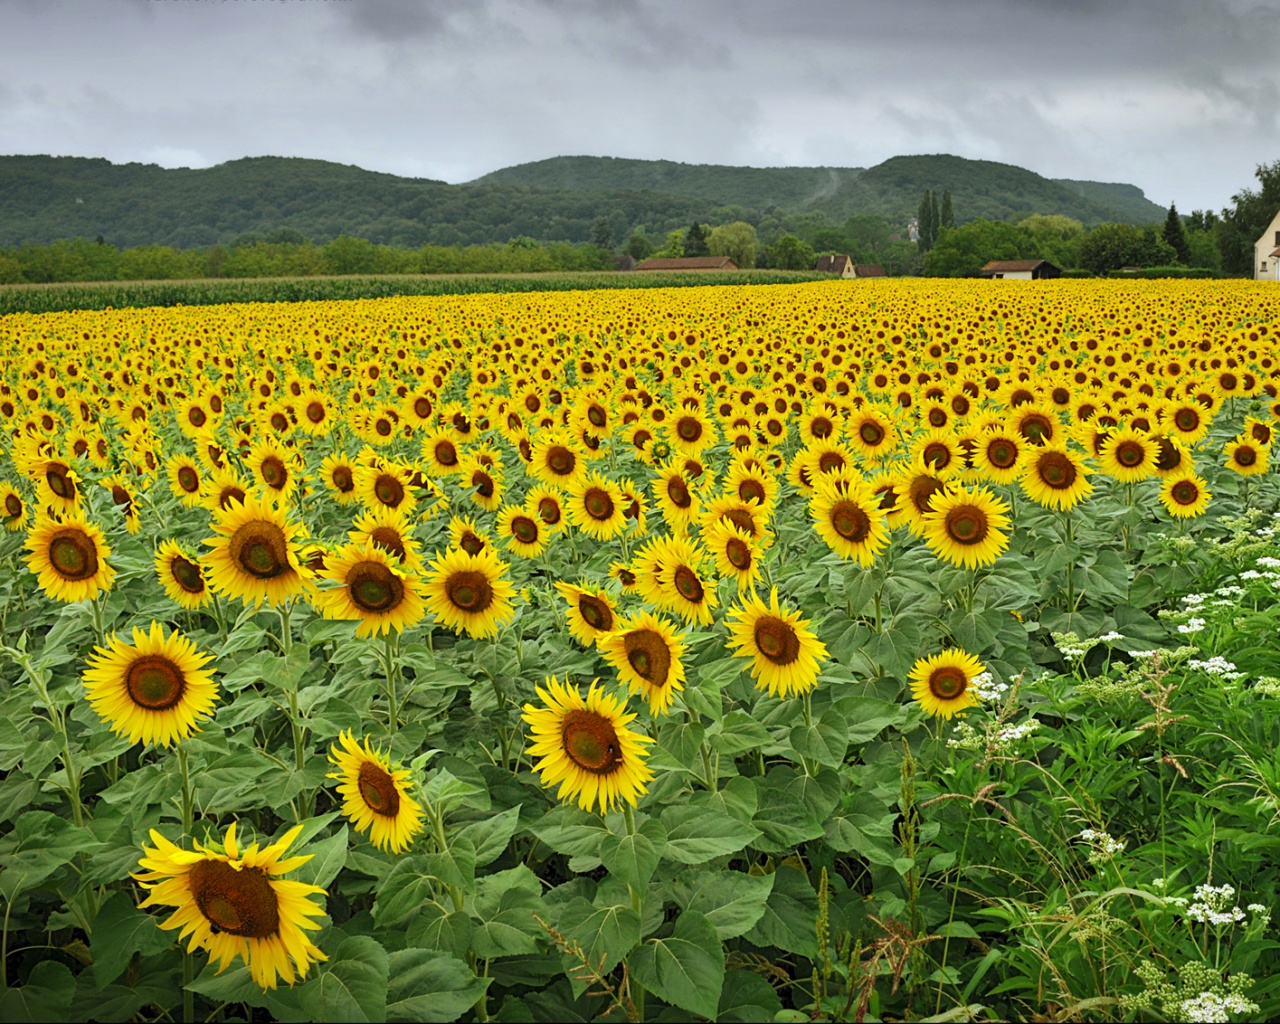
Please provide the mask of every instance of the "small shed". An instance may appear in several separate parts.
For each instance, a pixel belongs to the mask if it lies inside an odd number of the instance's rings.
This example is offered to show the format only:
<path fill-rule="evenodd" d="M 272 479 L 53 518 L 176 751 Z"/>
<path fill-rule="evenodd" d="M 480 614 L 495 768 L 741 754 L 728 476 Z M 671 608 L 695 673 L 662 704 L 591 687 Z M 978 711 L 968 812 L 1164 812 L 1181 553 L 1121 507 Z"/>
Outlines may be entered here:
<path fill-rule="evenodd" d="M 715 270 L 737 270 L 738 266 L 732 258 L 725 256 L 711 256 L 707 257 L 659 258 L 652 257 L 643 261 L 635 269 L 639 271 L 671 271 L 694 270 L 702 271 Z"/>
<path fill-rule="evenodd" d="M 1280 211 L 1279 209 L 1266 229 L 1254 245 L 1255 257 L 1255 280 L 1280 281 Z"/>
<path fill-rule="evenodd" d="M 1061 276 L 1062 270 L 1046 260 L 1020 260 L 990 261 L 981 269 L 981 276 L 994 279 L 1033 280 L 1056 278 Z"/>

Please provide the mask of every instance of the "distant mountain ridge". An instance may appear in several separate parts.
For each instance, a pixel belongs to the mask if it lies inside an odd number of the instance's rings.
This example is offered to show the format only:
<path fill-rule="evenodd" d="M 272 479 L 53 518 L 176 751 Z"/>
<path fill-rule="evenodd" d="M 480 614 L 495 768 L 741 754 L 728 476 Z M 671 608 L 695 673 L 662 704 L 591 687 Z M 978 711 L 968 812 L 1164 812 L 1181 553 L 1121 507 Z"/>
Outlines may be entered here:
<path fill-rule="evenodd" d="M 464 185 L 403 177 L 320 160 L 273 157 L 244 158 L 205 169 L 174 169 L 80 157 L 0 156 L 0 247 L 97 236 L 116 246 L 159 244 L 189 248 L 231 243 L 247 234 L 294 232 L 320 244 L 344 234 L 399 246 L 484 244 L 523 235 L 546 241 L 588 242 L 598 218 L 606 219 L 616 245 L 638 224 L 655 238 L 694 221 L 717 223 L 744 218 L 774 238 L 798 217 L 823 215 L 836 226 L 853 215 L 872 215 L 904 227 L 925 189 L 951 190 L 957 223 L 973 219 L 1015 220 L 1033 213 L 1067 215 L 1091 225 L 1105 221 L 1148 223 L 1163 220 L 1164 212 L 1133 185 L 1079 181 L 1054 181 L 1012 165 L 947 156 L 898 156 L 869 169 L 828 167 L 756 168 L 594 157 L 560 157 L 502 169 Z"/>

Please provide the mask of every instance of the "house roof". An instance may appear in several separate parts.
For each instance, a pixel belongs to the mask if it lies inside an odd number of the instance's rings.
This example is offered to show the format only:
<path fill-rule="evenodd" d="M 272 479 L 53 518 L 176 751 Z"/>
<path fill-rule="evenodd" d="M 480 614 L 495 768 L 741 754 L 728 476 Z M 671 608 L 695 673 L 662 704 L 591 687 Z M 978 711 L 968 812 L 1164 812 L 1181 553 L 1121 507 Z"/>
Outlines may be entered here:
<path fill-rule="evenodd" d="M 819 257 L 816 267 L 817 271 L 843 272 L 846 266 L 852 262 L 850 256 L 841 254 L 827 254 Z"/>
<path fill-rule="evenodd" d="M 999 273 L 1032 271 L 1043 265 L 1053 265 L 1042 259 L 1029 260 L 990 261 L 982 269 L 982 273 Z"/>
<path fill-rule="evenodd" d="M 737 264 L 728 256 L 710 256 L 708 257 L 659 258 L 650 258 L 645 260 L 637 266 L 636 270 L 702 270 L 737 269 Z"/>
<path fill-rule="evenodd" d="M 860 278 L 869 277 L 882 277 L 887 276 L 879 263 L 868 263 L 866 264 L 854 264 L 855 276 Z"/>
<path fill-rule="evenodd" d="M 1280 247 L 1278 247 L 1270 253 L 1269 256 L 1274 257 L 1280 256 Z"/>

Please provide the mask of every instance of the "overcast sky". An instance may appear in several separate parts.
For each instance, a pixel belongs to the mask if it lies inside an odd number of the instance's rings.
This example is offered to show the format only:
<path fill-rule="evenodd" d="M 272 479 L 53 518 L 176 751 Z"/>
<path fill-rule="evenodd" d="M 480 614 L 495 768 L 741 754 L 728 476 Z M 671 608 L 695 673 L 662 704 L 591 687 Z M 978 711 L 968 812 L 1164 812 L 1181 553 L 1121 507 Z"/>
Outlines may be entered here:
<path fill-rule="evenodd" d="M 896 154 L 946 153 L 1018 164 L 1046 176 L 1131 182 L 1160 205 L 1218 209 L 1253 178 L 1254 165 L 1280 159 L 1280 3 L 1225 0 L 473 0 L 0 0 L 0 153 L 74 155 L 198 168 L 249 155 L 306 156 L 410 176 L 462 182 L 501 167 L 558 155 L 585 154 L 759 166 L 807 165 L 870 166 Z"/>

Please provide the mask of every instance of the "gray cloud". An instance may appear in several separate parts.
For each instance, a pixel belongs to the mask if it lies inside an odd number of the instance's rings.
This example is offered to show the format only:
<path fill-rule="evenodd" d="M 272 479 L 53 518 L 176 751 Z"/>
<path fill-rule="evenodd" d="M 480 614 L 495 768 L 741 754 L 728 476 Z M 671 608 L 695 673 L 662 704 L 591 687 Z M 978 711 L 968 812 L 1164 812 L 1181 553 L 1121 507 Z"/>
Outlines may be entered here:
<path fill-rule="evenodd" d="M 869 166 L 900 153 L 943 152 L 1015 163 L 1049 176 L 1134 182 L 1160 204 L 1176 197 L 1181 208 L 1219 207 L 1251 179 L 1254 164 L 1280 157 L 1280 8 L 1247 0 L 965 0 L 896 0 L 891 5 L 863 0 L 623 0 L 604 4 L 580 0 L 11 0 L 0 5 L 0 152 L 43 152 L 198 165 L 265 153 L 323 158 L 395 173 L 462 181 L 508 164 L 578 153 L 740 164 Z"/>

